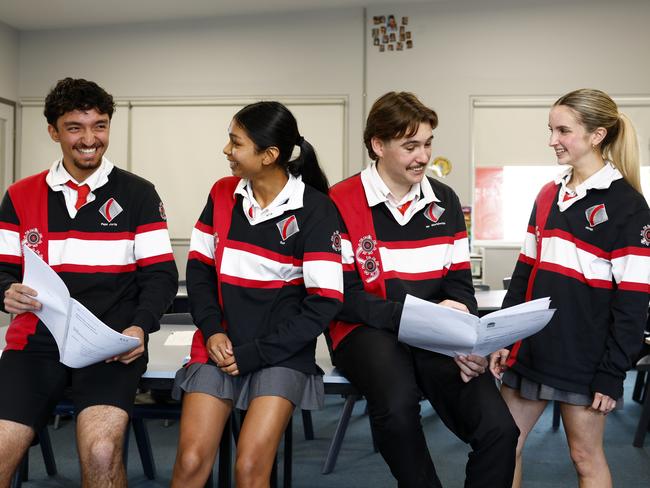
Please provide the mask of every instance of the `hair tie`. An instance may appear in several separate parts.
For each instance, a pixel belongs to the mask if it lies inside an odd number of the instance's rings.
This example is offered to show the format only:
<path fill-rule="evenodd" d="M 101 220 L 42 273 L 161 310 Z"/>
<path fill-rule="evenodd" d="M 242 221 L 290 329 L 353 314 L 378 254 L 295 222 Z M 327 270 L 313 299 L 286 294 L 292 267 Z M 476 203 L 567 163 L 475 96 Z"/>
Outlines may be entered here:
<path fill-rule="evenodd" d="M 300 157 L 301 153 L 301 149 L 298 143 L 297 144 L 293 146 L 291 154 L 288 161 L 292 162 L 296 160 Z M 301 137 L 298 139 L 302 139 Z"/>
<path fill-rule="evenodd" d="M 304 137 L 300 135 L 299 134 L 295 144 L 297 146 L 301 146 L 304 141 Z"/>

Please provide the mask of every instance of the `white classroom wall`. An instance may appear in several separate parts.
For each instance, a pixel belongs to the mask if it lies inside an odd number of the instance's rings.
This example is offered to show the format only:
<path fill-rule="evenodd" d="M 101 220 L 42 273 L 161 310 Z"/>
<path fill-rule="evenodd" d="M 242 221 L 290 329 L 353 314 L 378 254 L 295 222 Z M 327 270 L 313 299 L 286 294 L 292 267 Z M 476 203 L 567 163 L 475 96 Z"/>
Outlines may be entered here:
<path fill-rule="evenodd" d="M 464 205 L 472 204 L 472 168 L 470 158 L 470 97 L 490 95 L 556 96 L 582 86 L 598 87 L 615 95 L 646 95 L 650 93 L 650 64 L 646 61 L 650 38 L 650 3 L 645 0 L 549 0 L 542 2 L 523 0 L 452 0 L 427 4 L 389 4 L 368 9 L 366 25 L 362 8 L 260 15 L 95 28 L 20 32 L 18 98 L 43 97 L 56 80 L 65 76 L 83 76 L 97 81 L 118 97 L 282 96 L 342 95 L 349 98 L 349 138 L 348 153 L 350 174 L 359 170 L 367 159 L 362 144 L 363 117 L 374 100 L 388 90 L 408 90 L 416 93 L 437 111 L 441 121 L 434 142 L 434 156 L 446 156 L 453 164 L 453 172 L 445 179 L 458 193 Z M 372 15 L 408 16 L 415 46 L 412 50 L 379 54 L 370 37 Z M 517 250 L 486 250 L 486 260 L 490 263 L 490 251 L 507 255 L 491 261 L 505 264 L 487 269 L 487 282 L 496 288 L 502 276 L 510 274 Z M 209 144 L 218 152 L 223 141 L 220 134 L 211 141 L 178 141 L 182 144 Z M 504 121 L 502 129 L 517 138 L 517 126 Z"/>
<path fill-rule="evenodd" d="M 18 75 L 19 65 L 18 61 L 19 53 L 19 36 L 18 32 L 0 21 L 0 97 L 12 101 L 17 101 L 18 97 Z"/>

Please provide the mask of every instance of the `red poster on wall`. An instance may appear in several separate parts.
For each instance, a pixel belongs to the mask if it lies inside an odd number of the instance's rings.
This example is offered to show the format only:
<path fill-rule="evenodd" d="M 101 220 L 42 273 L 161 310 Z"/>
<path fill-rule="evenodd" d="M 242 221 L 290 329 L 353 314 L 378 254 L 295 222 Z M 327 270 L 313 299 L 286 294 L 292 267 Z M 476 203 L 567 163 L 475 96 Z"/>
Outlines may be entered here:
<path fill-rule="evenodd" d="M 501 193 L 503 181 L 503 169 L 500 167 L 480 167 L 475 169 L 474 219 L 473 220 L 473 235 L 474 239 L 483 240 L 496 240 L 503 239 L 503 213 Z"/>

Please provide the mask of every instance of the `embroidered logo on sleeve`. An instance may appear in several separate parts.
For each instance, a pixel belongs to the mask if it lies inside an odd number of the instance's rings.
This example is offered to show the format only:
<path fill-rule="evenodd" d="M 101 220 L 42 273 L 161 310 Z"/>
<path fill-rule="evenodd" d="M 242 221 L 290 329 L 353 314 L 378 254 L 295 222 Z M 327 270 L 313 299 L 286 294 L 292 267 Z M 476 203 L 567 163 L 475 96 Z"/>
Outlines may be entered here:
<path fill-rule="evenodd" d="M 280 233 L 283 242 L 293 235 L 299 232 L 299 227 L 295 215 L 292 215 L 276 223 L 276 225 Z"/>
<path fill-rule="evenodd" d="M 114 198 L 110 198 L 100 207 L 99 212 L 110 224 L 113 220 L 124 210 Z"/>
<path fill-rule="evenodd" d="M 608 217 L 604 204 L 599 204 L 589 208 L 584 212 L 590 227 L 594 227 L 607 221 Z"/>
<path fill-rule="evenodd" d="M 160 201 L 158 209 L 159 209 L 159 212 L 162 219 L 166 221 L 167 219 L 166 213 L 163 202 L 161 201 Z"/>
<path fill-rule="evenodd" d="M 427 208 L 424 213 L 425 217 L 432 222 L 437 223 L 446 209 L 438 205 L 433 201 Z"/>
<path fill-rule="evenodd" d="M 640 233 L 641 237 L 641 244 L 642 244 L 646 246 L 650 246 L 650 224 L 646 224 L 642 229 Z"/>
<path fill-rule="evenodd" d="M 333 233 L 331 237 L 331 241 L 332 249 L 337 252 L 340 252 L 342 247 L 341 244 L 341 236 L 339 231 L 338 230 Z"/>

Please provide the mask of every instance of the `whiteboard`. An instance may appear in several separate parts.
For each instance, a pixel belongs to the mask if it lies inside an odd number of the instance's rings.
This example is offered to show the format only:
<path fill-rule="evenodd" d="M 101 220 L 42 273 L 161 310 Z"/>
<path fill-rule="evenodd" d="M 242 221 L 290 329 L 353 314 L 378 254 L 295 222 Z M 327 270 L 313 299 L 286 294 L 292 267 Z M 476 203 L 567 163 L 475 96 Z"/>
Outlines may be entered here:
<path fill-rule="evenodd" d="M 205 204 L 209 190 L 216 180 L 230 174 L 229 166 L 222 151 L 228 140 L 227 130 L 233 115 L 248 102 L 222 102 L 211 104 L 133 105 L 131 109 L 131 171 L 153 182 L 165 204 L 171 238 L 175 240 L 189 239 L 193 227 Z M 315 148 L 321 165 L 331 184 L 340 181 L 345 173 L 345 103 L 341 100 L 323 103 L 315 102 L 285 103 L 298 120 L 299 131 Z"/>
<path fill-rule="evenodd" d="M 544 97 L 533 97 L 526 99 L 511 97 L 481 97 L 472 99 L 472 145 L 473 163 L 475 167 L 488 166 L 556 164 L 555 152 L 548 145 L 550 133 L 548 127 L 548 117 L 549 111 L 556 98 Z M 631 120 L 636 129 L 639 142 L 641 166 L 650 165 L 650 95 L 637 97 L 613 97 L 619 107 L 619 111 L 625 113 Z"/>

